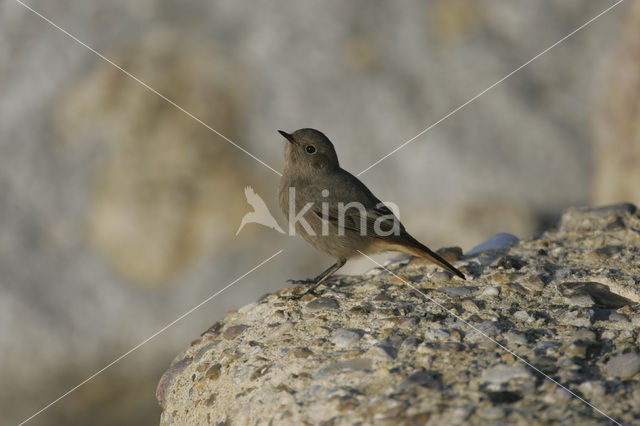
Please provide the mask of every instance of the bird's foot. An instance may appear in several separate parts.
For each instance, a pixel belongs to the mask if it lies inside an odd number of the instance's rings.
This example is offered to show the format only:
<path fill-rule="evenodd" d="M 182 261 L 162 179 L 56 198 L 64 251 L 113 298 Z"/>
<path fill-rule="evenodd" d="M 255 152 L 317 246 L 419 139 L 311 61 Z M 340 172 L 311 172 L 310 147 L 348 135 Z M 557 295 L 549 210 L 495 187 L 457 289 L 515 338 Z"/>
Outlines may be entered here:
<path fill-rule="evenodd" d="M 301 291 L 293 295 L 285 297 L 288 300 L 300 300 L 309 295 L 317 297 L 320 296 L 316 292 L 318 285 L 318 279 L 313 279 L 291 280 L 291 279 L 286 281 L 291 284 L 309 287 L 306 291 L 302 291 L 301 286 L 296 288 Z"/>
<path fill-rule="evenodd" d="M 289 296 L 285 296 L 281 297 L 282 299 L 294 301 L 298 301 L 302 300 L 305 296 L 310 295 L 315 296 L 313 297 L 318 297 L 318 294 L 314 291 L 305 291 L 307 292 L 302 292 Z"/>

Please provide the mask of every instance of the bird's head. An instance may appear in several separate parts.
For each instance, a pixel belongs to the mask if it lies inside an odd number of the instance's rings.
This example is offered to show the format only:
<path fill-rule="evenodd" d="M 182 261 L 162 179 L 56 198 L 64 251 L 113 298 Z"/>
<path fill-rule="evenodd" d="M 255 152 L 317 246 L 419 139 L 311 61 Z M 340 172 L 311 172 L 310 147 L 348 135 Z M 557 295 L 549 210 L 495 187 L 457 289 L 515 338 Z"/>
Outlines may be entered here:
<path fill-rule="evenodd" d="M 290 134 L 281 130 L 277 131 L 289 142 L 286 146 L 285 153 L 286 167 L 290 169 L 310 172 L 339 167 L 338 159 L 333 145 L 329 139 L 321 132 L 317 130 L 309 128 L 296 130 L 296 131 Z"/>

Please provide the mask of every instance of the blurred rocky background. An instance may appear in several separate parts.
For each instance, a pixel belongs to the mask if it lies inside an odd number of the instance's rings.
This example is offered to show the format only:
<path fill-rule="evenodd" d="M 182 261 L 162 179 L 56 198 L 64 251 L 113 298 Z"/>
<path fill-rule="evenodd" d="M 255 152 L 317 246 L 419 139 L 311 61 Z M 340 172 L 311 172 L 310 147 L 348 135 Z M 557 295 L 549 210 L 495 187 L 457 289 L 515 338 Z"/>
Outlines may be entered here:
<path fill-rule="evenodd" d="M 314 275 L 331 262 L 298 240 L 252 224 L 235 235 L 242 216 L 249 211 L 242 188 L 250 184 L 284 223 L 276 204 L 277 175 L 14 1 L 0 1 L 0 361 L 2 422 L 17 423 L 29 416 L 283 247 L 280 255 L 32 420 L 32 424 L 149 424 L 160 419 L 154 393 L 160 374 L 195 332 L 206 328 L 225 313 L 284 286 L 284 279 Z M 313 2 L 135 1 L 88 2 L 31 0 L 29 5 L 279 171 L 284 143 L 275 129 L 320 128 L 335 142 L 343 166 L 356 174 L 612 4 L 598 1 L 448 0 L 385 2 Z M 466 250 L 497 232 L 510 232 L 526 239 L 554 221 L 565 206 L 639 200 L 640 128 L 640 3 L 631 1 L 618 7 L 360 177 L 384 200 L 399 204 L 402 219 L 413 234 L 434 248 L 456 244 Z"/>

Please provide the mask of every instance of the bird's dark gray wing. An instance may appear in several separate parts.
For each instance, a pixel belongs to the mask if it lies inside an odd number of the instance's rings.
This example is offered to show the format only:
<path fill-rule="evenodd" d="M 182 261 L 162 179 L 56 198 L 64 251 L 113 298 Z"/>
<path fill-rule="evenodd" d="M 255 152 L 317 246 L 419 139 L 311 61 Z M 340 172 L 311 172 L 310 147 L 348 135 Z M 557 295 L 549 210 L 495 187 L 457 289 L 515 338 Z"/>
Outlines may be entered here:
<path fill-rule="evenodd" d="M 346 232 L 355 232 L 364 235 L 376 236 L 380 231 L 387 233 L 394 230 L 394 226 L 397 227 L 397 232 L 400 233 L 404 232 L 404 228 L 400 222 L 390 209 L 381 202 L 377 207 L 364 209 L 364 220 L 360 209 L 354 207 L 346 209 L 340 209 L 335 206 L 331 205 L 323 209 L 317 206 L 313 210 L 314 214 L 321 219 L 325 220 L 336 227 L 340 227 L 340 215 L 344 216 L 342 226 Z"/>

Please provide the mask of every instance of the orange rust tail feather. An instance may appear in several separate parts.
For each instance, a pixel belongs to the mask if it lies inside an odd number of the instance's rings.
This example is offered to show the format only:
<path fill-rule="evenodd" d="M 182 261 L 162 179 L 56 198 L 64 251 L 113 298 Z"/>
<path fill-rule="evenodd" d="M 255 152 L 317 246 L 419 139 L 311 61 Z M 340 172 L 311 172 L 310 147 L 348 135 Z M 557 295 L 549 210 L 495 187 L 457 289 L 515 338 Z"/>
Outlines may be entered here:
<path fill-rule="evenodd" d="M 425 247 L 424 248 L 420 248 L 407 245 L 404 245 L 404 247 L 408 253 L 419 257 L 425 258 L 448 271 L 462 279 L 467 280 L 464 274 L 436 253 Z"/>

